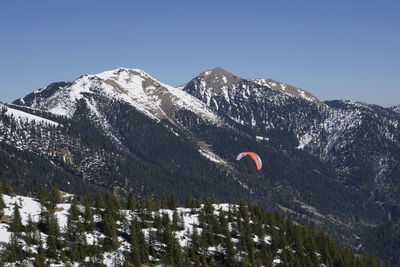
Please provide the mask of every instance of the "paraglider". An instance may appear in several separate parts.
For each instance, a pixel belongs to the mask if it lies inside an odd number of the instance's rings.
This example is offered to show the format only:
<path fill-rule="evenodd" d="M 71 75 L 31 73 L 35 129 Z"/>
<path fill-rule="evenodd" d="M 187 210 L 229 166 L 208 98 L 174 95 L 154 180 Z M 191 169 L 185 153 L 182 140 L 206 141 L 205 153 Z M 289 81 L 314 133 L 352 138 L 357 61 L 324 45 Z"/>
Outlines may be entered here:
<path fill-rule="evenodd" d="M 256 165 L 256 169 L 259 170 L 263 169 L 262 168 L 262 162 L 260 158 L 256 153 L 252 152 L 242 152 L 240 153 L 239 153 L 236 159 L 237 160 L 239 160 L 246 156 L 250 156 L 252 158 Z"/>

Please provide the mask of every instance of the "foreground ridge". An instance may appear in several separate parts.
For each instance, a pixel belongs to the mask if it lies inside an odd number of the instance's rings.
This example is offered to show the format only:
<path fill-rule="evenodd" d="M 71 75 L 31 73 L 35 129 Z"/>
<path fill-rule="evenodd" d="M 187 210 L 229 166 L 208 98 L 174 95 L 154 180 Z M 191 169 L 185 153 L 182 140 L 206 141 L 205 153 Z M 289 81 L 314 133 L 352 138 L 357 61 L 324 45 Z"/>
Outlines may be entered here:
<path fill-rule="evenodd" d="M 186 202 L 186 207 L 178 207 L 175 198 L 171 197 L 158 201 L 137 202 L 131 195 L 123 204 L 113 194 L 99 195 L 83 198 L 83 202 L 78 202 L 75 196 L 52 189 L 47 198 L 43 193 L 39 200 L 28 197 L 5 195 L 0 199 L 2 218 L 0 233 L 2 252 L 2 261 L 7 266 L 22 264 L 26 266 L 82 266 L 82 264 L 96 264 L 96 266 L 137 266 L 144 264 L 163 266 L 275 266 L 291 264 L 297 266 L 330 266 L 334 265 L 351 266 L 381 266 L 376 258 L 366 255 L 355 256 L 349 248 L 344 248 L 330 239 L 322 232 L 310 226 L 300 226 L 278 215 L 266 212 L 263 208 L 248 203 L 234 204 L 213 204 L 209 198 L 199 201 L 189 198 Z"/>

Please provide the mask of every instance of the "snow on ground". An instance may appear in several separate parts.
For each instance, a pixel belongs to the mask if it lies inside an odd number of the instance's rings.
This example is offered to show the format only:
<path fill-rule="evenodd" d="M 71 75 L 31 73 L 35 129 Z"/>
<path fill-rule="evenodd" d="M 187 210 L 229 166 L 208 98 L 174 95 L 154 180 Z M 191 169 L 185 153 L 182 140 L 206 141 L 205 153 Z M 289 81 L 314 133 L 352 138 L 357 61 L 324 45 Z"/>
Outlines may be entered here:
<path fill-rule="evenodd" d="M 66 229 L 67 226 L 67 222 L 69 211 L 71 204 L 57 204 L 55 215 L 56 215 L 57 219 L 60 229 Z"/>
<path fill-rule="evenodd" d="M 173 221 L 174 211 L 178 216 L 178 220 L 181 222 L 182 230 L 175 231 L 174 234 L 181 247 L 186 247 L 190 244 L 191 236 L 195 228 L 200 235 L 202 231 L 199 227 L 199 216 L 198 212 L 205 206 L 201 204 L 200 208 L 187 208 L 179 207 L 174 210 L 168 209 L 162 209 L 152 212 L 152 216 L 167 214 L 170 220 Z M 23 224 L 27 224 L 29 215 L 31 215 L 33 221 L 38 222 L 41 209 L 40 203 L 34 199 L 29 197 L 3 195 L 3 199 L 6 205 L 4 211 L 7 218 L 12 218 L 14 207 L 17 204 L 20 208 L 20 212 Z M 104 258 L 103 263 L 107 266 L 113 266 L 124 263 L 123 252 L 130 249 L 130 244 L 120 236 L 118 238 L 121 245 L 116 251 L 103 253 Z M 57 204 L 55 210 L 55 214 L 62 233 L 66 230 L 68 214 L 71 204 Z M 11 233 L 7 231 L 9 230 L 9 223 L 0 223 L 0 245 L 9 244 Z M 106 238 L 105 235 L 97 230 L 90 233 L 86 233 L 86 240 L 88 244 L 92 245 Z M 214 209 L 214 214 L 218 216 L 221 211 L 228 211 L 239 206 L 223 203 L 221 204 L 212 204 Z M 121 210 L 120 213 L 129 223 L 135 216 L 136 211 L 125 210 Z M 264 242 L 270 245 L 271 241 L 271 236 L 265 236 L 261 238 L 255 235 L 252 239 L 256 242 Z M 220 245 L 216 247 L 208 247 L 208 253 L 219 253 L 224 251 L 223 247 Z M 146 228 L 141 230 L 148 240 L 150 232 L 154 232 L 159 231 L 155 228 Z M 41 238 L 44 242 L 42 247 L 46 248 L 46 242 L 47 236 L 41 232 Z M 31 250 L 37 254 L 37 246 L 25 247 L 27 250 Z M 57 267 L 66 266 L 61 263 L 57 264 L 53 263 L 49 266 Z M 120 230 L 126 231 L 123 223 L 119 221 Z M 232 238 L 232 243 L 237 244 L 240 240 L 236 238 Z M 157 247 L 164 247 L 165 245 L 157 241 Z M 95 222 L 101 220 L 97 214 L 94 219 Z M 84 207 L 77 206 L 82 212 Z M 279 257 L 274 262 L 278 263 Z"/>
<path fill-rule="evenodd" d="M 298 144 L 297 149 L 304 149 L 305 146 L 309 144 L 309 143 L 313 141 L 313 138 L 311 134 L 307 133 L 305 134 L 304 135 L 299 137 L 299 146 Z"/>
<path fill-rule="evenodd" d="M 265 235 L 264 240 L 265 243 L 270 245 L 272 240 L 272 237 L 270 236 L 266 236 Z"/>
<path fill-rule="evenodd" d="M 219 164 L 227 164 L 226 161 L 222 160 L 219 156 L 209 150 L 200 149 L 198 150 L 201 155 L 205 157 L 211 161 L 212 161 Z"/>
<path fill-rule="evenodd" d="M 273 261 L 272 266 L 275 266 L 281 263 L 281 260 L 279 258 L 275 258 Z"/>
<path fill-rule="evenodd" d="M 117 252 L 106 252 L 104 253 L 104 257 L 103 264 L 105 264 L 107 266 L 122 266 L 124 261 L 124 256 Z"/>
<path fill-rule="evenodd" d="M 8 243 L 10 240 L 11 233 L 9 231 L 8 233 L 9 226 L 3 223 L 1 223 L 0 226 L 0 245 L 6 243 Z"/>
<path fill-rule="evenodd" d="M 268 141 L 271 140 L 267 137 L 260 136 L 256 136 L 256 140 L 261 141 Z"/>
<path fill-rule="evenodd" d="M 15 119 L 23 121 L 43 123 L 56 126 L 60 125 L 56 122 L 43 118 L 15 109 L 9 107 L 4 105 L 0 104 L 0 108 L 2 107 L 6 108 L 6 110 L 5 115 L 9 116 L 13 116 Z"/>
<path fill-rule="evenodd" d="M 3 199 L 6 205 L 6 207 L 4 210 L 4 215 L 12 217 L 11 216 L 13 215 L 14 205 L 17 204 L 20 208 L 19 212 L 20 211 L 22 222 L 25 226 L 27 224 L 29 213 L 31 216 L 33 221 L 36 222 L 38 221 L 41 209 L 41 207 L 40 203 L 33 199 L 34 198 L 19 196 L 14 196 L 14 197 L 7 195 L 3 195 Z"/>

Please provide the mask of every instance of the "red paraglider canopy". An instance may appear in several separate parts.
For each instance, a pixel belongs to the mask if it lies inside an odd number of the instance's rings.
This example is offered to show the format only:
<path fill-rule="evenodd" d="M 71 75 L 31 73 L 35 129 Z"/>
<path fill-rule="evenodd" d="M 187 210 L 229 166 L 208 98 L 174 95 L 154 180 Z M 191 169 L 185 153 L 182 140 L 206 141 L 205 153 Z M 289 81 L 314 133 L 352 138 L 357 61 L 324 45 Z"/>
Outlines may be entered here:
<path fill-rule="evenodd" d="M 256 165 L 256 169 L 259 170 L 263 169 L 262 168 L 262 162 L 260 158 L 256 153 L 252 152 L 242 152 L 240 153 L 239 153 L 236 159 L 237 160 L 239 160 L 246 156 L 250 156 L 252 158 Z"/>

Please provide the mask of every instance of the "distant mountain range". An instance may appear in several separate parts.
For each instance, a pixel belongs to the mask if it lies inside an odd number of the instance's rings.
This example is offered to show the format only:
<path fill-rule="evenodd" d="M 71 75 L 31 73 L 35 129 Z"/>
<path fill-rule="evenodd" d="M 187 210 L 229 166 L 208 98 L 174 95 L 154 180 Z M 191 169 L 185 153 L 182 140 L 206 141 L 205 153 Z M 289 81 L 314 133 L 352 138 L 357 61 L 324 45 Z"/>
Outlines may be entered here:
<path fill-rule="evenodd" d="M 311 222 L 328 230 L 334 238 L 358 248 L 379 252 L 379 248 L 366 246 L 365 242 L 379 225 L 395 223 L 400 217 L 400 106 L 389 108 L 349 101 L 321 101 L 309 92 L 284 83 L 268 79 L 243 79 L 220 68 L 205 71 L 184 85 L 175 87 L 163 84 L 141 70 L 120 68 L 94 75 L 85 75 L 72 82 L 59 82 L 51 84 L 9 104 L 1 104 L 0 109 L 0 161 L 6 164 L 0 175 L 1 179 L 13 179 L 14 185 L 24 192 L 34 192 L 40 184 L 56 184 L 66 191 L 74 193 L 96 190 L 113 190 L 123 195 L 131 191 L 141 197 L 174 194 L 182 200 L 189 194 L 197 197 L 210 196 L 221 200 L 246 199 L 285 213 L 300 222 Z M 235 161 L 236 154 L 243 151 L 255 151 L 263 159 L 265 168 L 258 173 L 249 160 Z"/>

